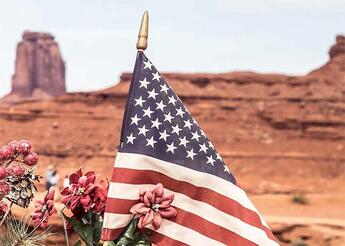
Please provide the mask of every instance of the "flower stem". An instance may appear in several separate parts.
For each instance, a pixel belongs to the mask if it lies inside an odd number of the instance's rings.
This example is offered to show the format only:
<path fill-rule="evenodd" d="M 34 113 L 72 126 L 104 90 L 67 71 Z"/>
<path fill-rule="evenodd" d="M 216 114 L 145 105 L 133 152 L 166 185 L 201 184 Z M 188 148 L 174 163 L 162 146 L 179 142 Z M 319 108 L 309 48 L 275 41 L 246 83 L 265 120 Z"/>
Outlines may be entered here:
<path fill-rule="evenodd" d="M 15 160 L 16 160 L 16 159 L 20 154 L 19 152 L 18 154 L 11 158 L 4 166 L 6 167 Z"/>
<path fill-rule="evenodd" d="M 75 194 L 76 192 L 76 190 L 75 190 L 72 195 L 70 199 L 66 202 L 64 206 L 60 211 L 60 215 L 63 223 L 64 233 L 66 241 L 66 246 L 70 246 L 69 241 L 67 229 L 66 220 L 65 220 L 63 212 L 64 210 L 68 205 Z"/>
<path fill-rule="evenodd" d="M 61 219 L 62 217 L 63 225 L 64 233 L 66 241 L 66 246 L 70 246 L 68 235 L 66 221 L 63 214 L 61 213 L 60 212 Z"/>

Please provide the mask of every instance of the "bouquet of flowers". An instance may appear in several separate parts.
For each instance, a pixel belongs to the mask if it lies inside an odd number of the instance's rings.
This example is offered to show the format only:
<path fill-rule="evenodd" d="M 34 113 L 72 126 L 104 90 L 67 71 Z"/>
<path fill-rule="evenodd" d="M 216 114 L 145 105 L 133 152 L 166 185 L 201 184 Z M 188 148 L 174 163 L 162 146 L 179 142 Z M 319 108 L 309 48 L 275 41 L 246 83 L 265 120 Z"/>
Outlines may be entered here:
<path fill-rule="evenodd" d="M 69 235 L 74 232 L 78 234 L 80 239 L 76 242 L 75 246 L 81 245 L 82 241 L 89 246 L 97 246 L 101 241 L 101 234 L 109 185 L 108 180 L 97 180 L 98 175 L 92 171 L 84 173 L 80 169 L 69 175 L 69 185 L 61 191 L 63 208 L 58 212 L 54 203 L 55 188 L 51 187 L 44 195 L 43 199 L 35 201 L 33 213 L 29 216 L 25 216 L 21 222 L 11 212 L 12 205 L 16 205 L 24 209 L 29 207 L 37 191 L 36 184 L 42 177 L 35 173 L 39 157 L 33 150 L 32 144 L 26 140 L 12 141 L 0 148 L 0 245 L 8 246 L 25 245 L 45 245 L 45 239 L 51 235 L 50 231 L 49 218 L 54 214 L 59 213 L 61 217 L 67 246 L 70 246 Z M 174 198 L 174 194 L 166 194 L 162 185 L 158 183 L 153 190 L 139 190 L 138 195 L 138 203 L 129 210 L 133 214 L 133 218 L 117 241 L 107 243 L 114 246 L 146 246 L 151 245 L 147 227 L 159 228 L 162 219 L 176 216 L 176 209 L 170 205 Z"/>

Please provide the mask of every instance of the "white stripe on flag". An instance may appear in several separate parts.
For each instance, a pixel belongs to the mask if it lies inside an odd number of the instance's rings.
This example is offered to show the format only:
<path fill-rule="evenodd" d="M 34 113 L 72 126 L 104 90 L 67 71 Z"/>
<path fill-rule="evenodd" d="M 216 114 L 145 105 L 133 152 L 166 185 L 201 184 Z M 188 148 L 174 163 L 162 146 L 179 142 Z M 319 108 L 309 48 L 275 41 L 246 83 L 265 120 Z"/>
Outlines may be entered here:
<path fill-rule="evenodd" d="M 116 229 L 126 227 L 129 223 L 133 217 L 133 214 L 121 214 L 107 213 L 107 211 L 104 215 L 103 228 L 112 229 Z"/>
<path fill-rule="evenodd" d="M 191 213 L 192 213 L 212 223 L 216 224 L 233 232 L 259 245 L 278 245 L 276 242 L 268 238 L 265 232 L 261 229 L 254 226 L 250 225 L 235 217 L 221 211 L 210 205 L 206 203 L 195 200 L 183 194 L 171 191 L 167 189 L 165 191 L 173 193 L 175 197 L 172 205 Z M 139 189 L 142 188 L 150 190 L 156 186 L 151 184 L 139 185 L 128 184 L 111 182 L 109 188 L 108 197 L 131 200 L 136 200 L 139 196 Z M 180 240 L 177 237 L 176 240 Z"/>
<path fill-rule="evenodd" d="M 128 153 L 124 153 L 118 152 L 116 158 L 114 167 L 120 167 L 132 169 L 145 170 L 151 170 L 159 172 L 177 180 L 184 181 L 188 182 L 196 186 L 205 188 L 213 190 L 213 191 L 230 198 L 234 200 L 240 204 L 244 207 L 253 211 L 258 214 L 263 225 L 268 228 L 267 224 L 260 214 L 251 202 L 244 191 L 237 186 L 230 182 L 223 179 L 207 173 L 201 172 L 175 164 L 144 155 L 138 154 Z"/>
<path fill-rule="evenodd" d="M 187 244 L 190 245 L 200 246 L 201 245 L 224 246 L 226 245 L 218 241 L 214 240 L 195 231 L 189 228 L 173 222 L 165 219 L 163 219 L 162 222 L 161 227 L 157 230 L 158 232 L 171 238 Z"/>

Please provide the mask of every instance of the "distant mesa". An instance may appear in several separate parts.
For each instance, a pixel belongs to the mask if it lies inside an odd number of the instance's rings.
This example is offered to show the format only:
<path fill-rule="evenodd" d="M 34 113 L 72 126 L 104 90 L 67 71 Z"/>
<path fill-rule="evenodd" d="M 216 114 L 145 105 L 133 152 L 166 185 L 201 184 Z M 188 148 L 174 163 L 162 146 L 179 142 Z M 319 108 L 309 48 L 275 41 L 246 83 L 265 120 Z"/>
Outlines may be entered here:
<path fill-rule="evenodd" d="M 10 93 L 1 100 L 9 103 L 28 99 L 41 100 L 66 94 L 65 73 L 65 63 L 61 55 L 58 43 L 54 40 L 54 36 L 48 33 L 25 31 L 22 39 L 17 46 L 15 68 L 15 72 L 12 78 L 12 89 Z"/>

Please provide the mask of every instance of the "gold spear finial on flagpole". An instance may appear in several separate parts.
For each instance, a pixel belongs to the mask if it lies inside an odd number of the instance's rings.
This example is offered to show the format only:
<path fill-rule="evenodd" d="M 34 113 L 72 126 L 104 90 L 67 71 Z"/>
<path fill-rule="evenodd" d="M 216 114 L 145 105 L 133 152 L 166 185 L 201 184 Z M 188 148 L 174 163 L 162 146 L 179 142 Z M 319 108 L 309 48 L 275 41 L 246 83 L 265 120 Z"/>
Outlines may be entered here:
<path fill-rule="evenodd" d="M 142 51 L 146 49 L 148 44 L 147 42 L 148 36 L 148 30 L 149 20 L 148 11 L 145 11 L 142 17 L 142 19 L 138 36 L 138 40 L 136 45 L 137 49 Z"/>

